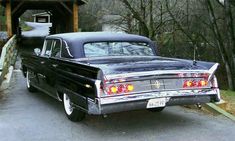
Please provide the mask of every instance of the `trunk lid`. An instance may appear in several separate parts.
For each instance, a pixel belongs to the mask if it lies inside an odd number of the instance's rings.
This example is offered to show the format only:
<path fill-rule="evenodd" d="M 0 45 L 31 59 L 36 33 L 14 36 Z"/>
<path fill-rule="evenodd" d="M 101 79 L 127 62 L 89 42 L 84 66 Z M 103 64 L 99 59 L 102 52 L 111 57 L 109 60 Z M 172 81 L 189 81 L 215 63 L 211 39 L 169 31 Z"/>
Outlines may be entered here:
<path fill-rule="evenodd" d="M 92 58 L 80 59 L 79 62 L 87 64 L 101 69 L 103 73 L 103 91 L 104 89 L 103 96 L 107 96 L 129 94 L 158 91 L 172 90 L 199 89 L 203 89 L 212 87 L 211 78 L 218 66 L 218 64 L 198 61 L 197 64 L 190 60 L 177 59 L 161 57 L 156 56 L 150 57 L 131 57 L 122 57 L 96 58 Z M 132 89 L 134 90 L 129 90 L 129 88 Z"/>
<path fill-rule="evenodd" d="M 97 67 L 101 69 L 105 75 L 115 74 L 119 74 L 137 72 L 155 71 L 159 70 L 163 71 L 164 70 L 207 70 L 206 66 L 197 65 L 193 65 L 193 61 L 187 60 L 169 58 L 161 57 L 153 56 L 155 57 L 112 57 L 106 58 L 108 57 L 103 58 L 99 57 L 100 58 L 92 58 L 83 60 L 79 60 L 79 62 L 85 63 L 95 67 Z"/>

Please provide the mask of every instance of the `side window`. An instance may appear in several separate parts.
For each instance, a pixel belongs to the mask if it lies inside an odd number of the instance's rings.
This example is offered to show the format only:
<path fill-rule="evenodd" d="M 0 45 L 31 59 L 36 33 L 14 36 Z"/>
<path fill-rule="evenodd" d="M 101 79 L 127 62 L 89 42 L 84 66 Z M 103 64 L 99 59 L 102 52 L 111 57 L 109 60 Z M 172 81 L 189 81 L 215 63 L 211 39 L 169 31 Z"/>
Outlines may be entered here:
<path fill-rule="evenodd" d="M 52 45 L 51 57 L 58 57 L 62 56 L 60 55 L 61 53 L 60 49 L 61 51 L 61 41 L 59 40 L 54 40 L 53 44 Z"/>
<path fill-rule="evenodd" d="M 45 50 L 42 55 L 43 56 L 47 56 L 48 58 L 51 54 L 51 48 L 53 41 L 54 40 L 46 40 L 46 45 Z"/>
<path fill-rule="evenodd" d="M 69 47 L 65 41 L 62 41 L 61 55 L 61 57 L 66 58 L 73 58 L 73 55 L 72 55 L 70 50 Z"/>

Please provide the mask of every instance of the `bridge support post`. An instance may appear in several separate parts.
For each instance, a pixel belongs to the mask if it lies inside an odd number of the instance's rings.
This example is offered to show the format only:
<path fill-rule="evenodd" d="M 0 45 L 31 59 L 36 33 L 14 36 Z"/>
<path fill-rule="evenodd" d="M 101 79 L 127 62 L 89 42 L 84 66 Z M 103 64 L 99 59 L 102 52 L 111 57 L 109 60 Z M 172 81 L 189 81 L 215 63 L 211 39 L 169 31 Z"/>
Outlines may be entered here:
<path fill-rule="evenodd" d="M 78 15 L 79 7 L 77 2 L 74 2 L 73 5 L 73 32 L 78 32 L 79 30 L 77 29 L 79 29 L 78 25 L 79 27 L 78 22 Z"/>
<path fill-rule="evenodd" d="M 5 8 L 6 12 L 6 19 L 7 31 L 8 37 L 12 37 L 13 36 L 12 25 L 12 14 L 11 7 L 11 3 L 12 2 L 8 1 L 6 3 L 6 10 Z"/>

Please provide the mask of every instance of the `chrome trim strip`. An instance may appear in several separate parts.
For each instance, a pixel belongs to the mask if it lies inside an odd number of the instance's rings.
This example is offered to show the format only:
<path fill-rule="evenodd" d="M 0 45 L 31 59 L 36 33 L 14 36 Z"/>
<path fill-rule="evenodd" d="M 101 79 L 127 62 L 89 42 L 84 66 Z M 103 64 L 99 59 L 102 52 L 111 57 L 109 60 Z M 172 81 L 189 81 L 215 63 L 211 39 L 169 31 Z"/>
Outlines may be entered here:
<path fill-rule="evenodd" d="M 214 73 L 217 68 L 218 68 L 219 64 L 217 63 L 215 63 L 209 70 L 210 75 L 211 74 Z"/>
<path fill-rule="evenodd" d="M 221 100 L 220 90 L 219 90 L 218 86 L 218 82 L 216 76 L 213 77 L 214 81 L 214 85 L 215 83 L 214 87 L 218 89 L 217 90 L 218 99 Z"/>
<path fill-rule="evenodd" d="M 187 73 L 209 73 L 210 75 L 208 80 L 212 79 L 211 78 L 214 74 L 216 69 L 217 69 L 219 65 L 220 64 L 216 63 L 208 70 L 160 70 L 140 72 L 136 72 L 121 74 L 108 75 L 104 76 L 108 79 L 124 78 L 131 77 L 145 76 L 154 75 L 165 75 L 170 74 L 168 75 L 172 74 Z"/>
<path fill-rule="evenodd" d="M 100 102 L 98 103 L 102 105 L 109 104 L 111 104 L 125 102 L 135 101 L 142 100 L 148 100 L 153 98 L 168 97 L 173 97 L 188 96 L 192 96 L 213 95 L 217 95 L 220 99 L 218 91 L 218 88 L 214 89 L 210 89 L 200 90 L 188 90 L 170 91 L 154 92 L 147 93 L 128 95 L 112 97 L 99 98 L 95 99 Z"/>
<path fill-rule="evenodd" d="M 151 90 L 153 89 L 144 91 L 138 91 L 127 93 L 117 94 L 116 96 L 131 95 L 136 95 L 146 93 L 155 93 L 164 92 L 175 91 L 179 91 L 177 92 L 182 91 L 190 91 L 188 90 L 194 91 L 200 89 L 198 88 L 187 88 L 189 89 L 185 88 L 180 88 L 178 89 L 161 89 Z M 108 95 L 104 94 L 103 96 L 102 94 L 100 98 L 115 97 L 112 95 Z M 203 87 L 203 89 L 211 89 L 211 87 Z"/>
<path fill-rule="evenodd" d="M 210 81 L 215 72 L 219 65 L 220 64 L 216 63 L 209 69 L 209 73 L 210 75 L 208 79 Z"/>
<path fill-rule="evenodd" d="M 46 76 L 39 73 L 37 73 L 37 75 L 42 77 L 45 78 L 46 78 Z"/>
<path fill-rule="evenodd" d="M 69 48 L 69 47 L 66 41 L 62 41 L 66 44 L 66 47 L 65 47 L 70 57 L 74 57 L 73 56 L 70 51 Z"/>
<path fill-rule="evenodd" d="M 133 77 L 143 76 L 156 75 L 162 75 L 171 74 L 186 73 L 211 73 L 207 70 L 158 70 L 154 71 L 140 72 L 127 73 L 123 74 L 108 75 L 104 76 L 108 79 L 124 78 Z"/>
<path fill-rule="evenodd" d="M 101 80 L 96 80 L 95 83 L 97 93 L 97 97 L 101 97 L 101 89 L 100 88 L 101 84 Z"/>

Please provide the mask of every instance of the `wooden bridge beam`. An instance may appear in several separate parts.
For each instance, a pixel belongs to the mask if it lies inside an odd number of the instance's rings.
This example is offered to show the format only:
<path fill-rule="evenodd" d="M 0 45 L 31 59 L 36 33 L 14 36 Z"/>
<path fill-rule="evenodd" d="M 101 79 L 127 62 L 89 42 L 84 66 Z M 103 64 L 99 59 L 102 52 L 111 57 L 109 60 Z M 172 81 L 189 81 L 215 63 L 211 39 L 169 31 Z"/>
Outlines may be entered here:
<path fill-rule="evenodd" d="M 78 16 L 79 6 L 77 2 L 74 2 L 73 5 L 73 32 L 78 32 L 79 30 L 78 20 Z"/>
<path fill-rule="evenodd" d="M 6 10 L 5 8 L 6 15 L 6 19 L 7 31 L 8 37 L 12 37 L 13 36 L 12 23 L 12 16 L 11 5 L 10 1 L 7 1 L 6 4 Z"/>

